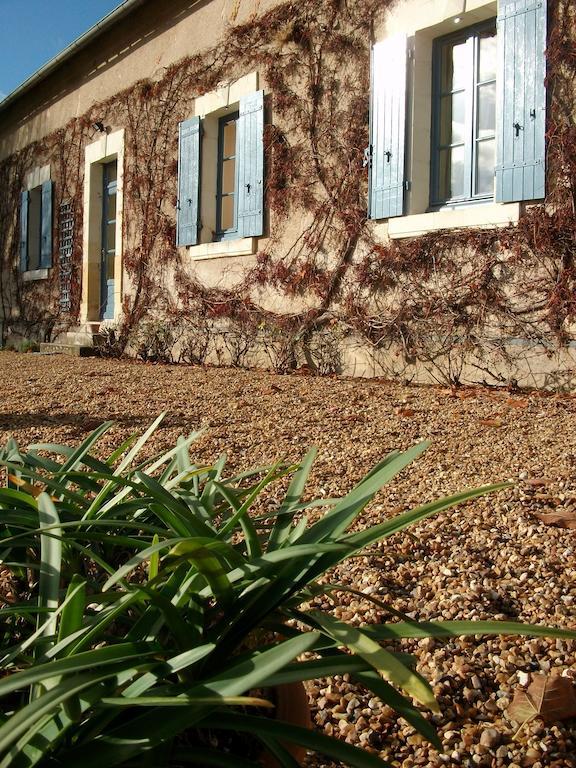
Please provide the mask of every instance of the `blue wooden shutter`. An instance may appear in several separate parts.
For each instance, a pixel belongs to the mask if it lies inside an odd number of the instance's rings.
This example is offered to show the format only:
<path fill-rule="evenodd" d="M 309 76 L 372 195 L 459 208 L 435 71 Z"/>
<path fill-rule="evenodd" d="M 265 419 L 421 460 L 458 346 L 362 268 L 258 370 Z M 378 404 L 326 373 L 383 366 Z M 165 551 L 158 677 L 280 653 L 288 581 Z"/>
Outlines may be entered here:
<path fill-rule="evenodd" d="M 194 117 L 179 124 L 178 196 L 177 213 L 177 246 L 194 245 L 198 243 L 199 230 L 200 194 L 200 152 L 201 126 L 199 117 Z"/>
<path fill-rule="evenodd" d="M 400 216 L 404 213 L 404 190 L 405 184 L 404 167 L 405 145 L 407 53 L 407 38 L 403 35 L 399 35 L 375 44 L 372 53 L 370 132 L 369 218 L 377 219 Z"/>
<path fill-rule="evenodd" d="M 20 222 L 20 271 L 25 272 L 28 266 L 28 217 L 29 195 L 29 191 L 24 191 L 21 195 Z"/>
<path fill-rule="evenodd" d="M 240 237 L 259 236 L 263 234 L 264 180 L 264 158 L 263 139 L 264 117 L 264 92 L 260 90 L 240 99 L 236 141 L 237 169 L 237 215 L 238 233 Z"/>
<path fill-rule="evenodd" d="M 41 225 L 40 268 L 50 268 L 52 265 L 52 198 L 53 182 L 49 180 L 42 183 L 41 202 Z"/>
<path fill-rule="evenodd" d="M 545 61 L 547 13 L 545 0 L 499 0 L 498 33 L 499 61 L 497 79 L 499 96 L 498 104 L 496 177 L 496 201 L 503 202 L 539 199 L 545 196 L 545 114 L 546 110 Z"/>

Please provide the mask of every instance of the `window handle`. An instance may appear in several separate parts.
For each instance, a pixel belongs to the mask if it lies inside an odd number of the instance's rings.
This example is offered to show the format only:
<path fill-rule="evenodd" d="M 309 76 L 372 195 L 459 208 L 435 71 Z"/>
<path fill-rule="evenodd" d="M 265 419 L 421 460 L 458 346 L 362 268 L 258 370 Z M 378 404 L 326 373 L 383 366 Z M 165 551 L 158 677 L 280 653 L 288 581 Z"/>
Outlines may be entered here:
<path fill-rule="evenodd" d="M 250 194 L 251 187 L 250 183 L 248 183 L 246 184 L 245 185 L 247 191 L 247 194 Z"/>
<path fill-rule="evenodd" d="M 385 151 L 386 161 L 389 164 L 392 156 L 392 152 L 388 150 L 389 151 Z"/>
<path fill-rule="evenodd" d="M 516 121 L 513 125 L 513 127 L 515 131 L 515 136 L 518 137 L 519 137 L 521 129 L 522 131 L 524 127 L 517 122 Z"/>

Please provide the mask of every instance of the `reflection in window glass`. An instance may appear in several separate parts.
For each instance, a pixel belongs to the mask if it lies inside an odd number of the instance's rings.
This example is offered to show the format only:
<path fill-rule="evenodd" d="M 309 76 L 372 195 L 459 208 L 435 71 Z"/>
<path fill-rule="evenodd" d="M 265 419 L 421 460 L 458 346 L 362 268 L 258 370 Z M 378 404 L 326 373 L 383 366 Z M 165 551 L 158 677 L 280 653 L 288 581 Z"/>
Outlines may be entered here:
<path fill-rule="evenodd" d="M 460 92 L 442 97 L 440 121 L 440 136 L 441 144 L 445 146 L 451 144 L 463 143 L 465 136 L 465 112 L 466 104 L 465 93 Z"/>
<path fill-rule="evenodd" d="M 432 190 L 432 203 L 456 202 L 493 196 L 496 95 L 496 31 L 493 22 L 465 30 L 459 30 L 456 34 L 436 41 L 434 51 L 434 119 L 433 124 L 434 168 Z"/>
<path fill-rule="evenodd" d="M 464 146 L 441 150 L 440 159 L 440 185 L 443 193 L 447 199 L 461 197 L 464 193 Z"/>
<path fill-rule="evenodd" d="M 442 55 L 442 91 L 451 91 L 466 87 L 467 83 L 465 74 L 466 58 L 468 54 L 467 49 L 467 41 L 447 45 L 443 48 Z"/>
<path fill-rule="evenodd" d="M 217 237 L 229 236 L 235 233 L 236 226 L 236 135 L 238 114 L 234 113 L 220 119 L 219 124 L 218 158 L 217 193 Z"/>
<path fill-rule="evenodd" d="M 497 52 L 496 47 L 496 36 L 494 32 L 490 31 L 479 35 L 479 71 L 478 78 L 479 82 L 483 82 L 491 80 L 495 80 L 496 76 Z"/>
<path fill-rule="evenodd" d="M 495 154 L 495 139 L 483 141 L 478 143 L 477 160 L 476 185 L 476 194 L 481 195 L 492 195 L 494 191 L 494 176 Z"/>
<path fill-rule="evenodd" d="M 478 105 L 477 109 L 478 117 L 478 130 L 477 134 L 478 138 L 488 137 L 493 135 L 495 131 L 496 97 L 496 83 L 492 83 L 478 86 Z"/>
<path fill-rule="evenodd" d="M 235 189 L 235 172 L 236 162 L 235 158 L 230 158 L 223 161 L 222 180 L 222 194 L 233 194 Z"/>

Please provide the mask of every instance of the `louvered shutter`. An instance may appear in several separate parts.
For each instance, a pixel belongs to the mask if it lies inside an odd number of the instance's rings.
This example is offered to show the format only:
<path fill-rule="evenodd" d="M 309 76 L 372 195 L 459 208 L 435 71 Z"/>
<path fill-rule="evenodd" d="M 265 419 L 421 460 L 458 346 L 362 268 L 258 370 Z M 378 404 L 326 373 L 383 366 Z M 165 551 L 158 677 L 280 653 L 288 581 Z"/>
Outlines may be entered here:
<path fill-rule="evenodd" d="M 41 202 L 41 225 L 40 268 L 50 268 L 52 265 L 52 208 L 53 182 L 49 180 L 42 183 Z"/>
<path fill-rule="evenodd" d="M 497 77 L 499 97 L 498 102 L 496 178 L 496 199 L 499 203 L 543 198 L 545 194 L 545 114 L 546 110 L 545 61 L 547 14 L 545 0 L 499 0 L 498 31 L 499 63 Z"/>
<path fill-rule="evenodd" d="M 258 236 L 263 235 L 264 177 L 264 155 L 263 140 L 264 118 L 264 92 L 260 90 L 240 99 L 236 144 L 237 168 L 237 215 L 238 233 L 239 237 Z"/>
<path fill-rule="evenodd" d="M 24 272 L 27 270 L 28 262 L 28 217 L 29 195 L 29 191 L 24 191 L 21 195 L 20 220 L 20 271 Z"/>
<path fill-rule="evenodd" d="M 200 192 L 200 151 L 201 125 L 199 116 L 179 123 L 178 195 L 177 214 L 177 246 L 194 245 L 198 243 L 199 232 Z"/>
<path fill-rule="evenodd" d="M 369 218 L 377 219 L 400 216 L 404 213 L 404 191 L 405 185 L 404 166 L 405 144 L 407 52 L 407 38 L 403 35 L 399 35 L 375 44 L 372 53 L 370 130 Z"/>

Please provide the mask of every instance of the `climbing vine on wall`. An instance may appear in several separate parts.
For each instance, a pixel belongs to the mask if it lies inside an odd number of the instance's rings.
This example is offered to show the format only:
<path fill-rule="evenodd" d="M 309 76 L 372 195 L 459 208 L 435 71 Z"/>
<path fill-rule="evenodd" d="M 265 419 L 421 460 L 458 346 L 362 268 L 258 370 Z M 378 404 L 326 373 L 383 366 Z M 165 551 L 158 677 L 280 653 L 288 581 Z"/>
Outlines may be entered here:
<path fill-rule="evenodd" d="M 1 294 L 5 318 L 12 314 L 28 334 L 48 337 L 79 320 L 84 146 L 94 140 L 94 121 L 125 130 L 123 258 L 126 278 L 122 323 L 114 342 L 122 350 L 153 317 L 176 319 L 183 328 L 183 348 L 209 350 L 202 340 L 220 328 L 237 360 L 248 360 L 246 350 L 260 340 L 277 369 L 291 369 L 304 357 L 310 367 L 325 371 L 338 367 L 337 343 L 367 345 L 384 372 L 398 374 L 415 361 L 425 364 L 437 379 L 459 381 L 464 362 L 472 357 L 480 378 L 505 380 L 495 360 L 510 362 L 509 338 L 520 340 L 518 355 L 528 355 L 526 341 L 553 351 L 568 340 L 575 317 L 576 135 L 573 103 L 576 68 L 575 13 L 568 0 L 551 0 L 548 55 L 548 194 L 546 205 L 530 206 L 517 226 L 491 230 L 454 230 L 383 244 L 375 239 L 372 224 L 366 220 L 367 173 L 362 167 L 363 148 L 367 145 L 370 33 L 391 3 L 380 0 L 312 0 L 306 4 L 287 2 L 228 29 L 217 47 L 175 63 L 154 80 L 145 80 L 91 108 L 87 114 L 0 164 L 0 182 L 9 192 L 0 203 L 0 251 L 3 255 Z M 183 250 L 175 248 L 177 123 L 192 114 L 194 98 L 255 69 L 266 84 L 266 197 L 270 234 L 252 266 L 236 273 L 228 288 L 208 288 L 197 277 Z M 28 170 L 50 161 L 56 190 L 55 211 L 63 199 L 75 201 L 75 273 L 72 314 L 64 316 L 57 312 L 57 268 L 44 284 L 21 284 L 18 269 L 18 220 L 14 207 Z"/>

